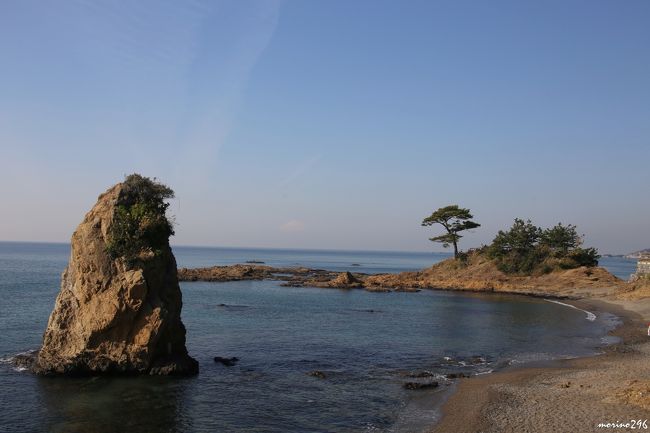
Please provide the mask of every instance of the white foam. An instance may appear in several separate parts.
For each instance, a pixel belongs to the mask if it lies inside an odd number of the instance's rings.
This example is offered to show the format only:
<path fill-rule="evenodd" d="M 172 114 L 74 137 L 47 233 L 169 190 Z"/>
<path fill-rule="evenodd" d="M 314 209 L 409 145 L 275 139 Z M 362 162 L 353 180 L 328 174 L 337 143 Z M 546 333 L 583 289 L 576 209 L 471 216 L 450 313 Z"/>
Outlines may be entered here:
<path fill-rule="evenodd" d="M 555 300 L 547 299 L 543 299 L 546 301 L 572 308 L 583 312 L 586 313 L 586 319 L 590 321 L 595 321 L 596 317 L 597 316 L 593 313 L 586 310 L 581 309 L 573 305 L 572 305 Z"/>

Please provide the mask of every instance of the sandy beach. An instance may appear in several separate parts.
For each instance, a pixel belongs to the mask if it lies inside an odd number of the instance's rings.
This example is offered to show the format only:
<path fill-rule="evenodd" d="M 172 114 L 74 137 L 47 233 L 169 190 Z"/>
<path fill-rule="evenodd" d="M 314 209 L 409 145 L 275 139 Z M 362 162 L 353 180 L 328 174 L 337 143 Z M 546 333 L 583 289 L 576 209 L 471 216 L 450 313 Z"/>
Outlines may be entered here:
<path fill-rule="evenodd" d="M 513 432 L 522 433 L 563 432 L 630 431 L 650 429 L 650 364 L 647 359 L 650 354 L 650 339 L 647 335 L 648 301 L 589 301 L 571 301 L 570 303 L 595 313 L 606 311 L 618 315 L 624 323 L 611 334 L 621 338 L 621 342 L 606 348 L 603 354 L 586 358 L 554 361 L 549 363 L 509 369 L 489 375 L 461 380 L 456 391 L 443 406 L 443 417 L 432 431 L 436 433 L 487 432 Z"/>

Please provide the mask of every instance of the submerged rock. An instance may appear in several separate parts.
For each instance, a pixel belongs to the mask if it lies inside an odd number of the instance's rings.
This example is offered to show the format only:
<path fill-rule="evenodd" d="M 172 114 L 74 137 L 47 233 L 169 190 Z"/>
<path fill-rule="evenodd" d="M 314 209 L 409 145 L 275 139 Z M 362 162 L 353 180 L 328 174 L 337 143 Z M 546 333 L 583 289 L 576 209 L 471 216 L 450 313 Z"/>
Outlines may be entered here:
<path fill-rule="evenodd" d="M 10 363 L 17 369 L 21 371 L 27 370 L 31 370 L 33 367 L 38 355 L 38 351 L 30 351 L 22 353 L 16 355 L 10 359 Z"/>
<path fill-rule="evenodd" d="M 449 373 L 444 376 L 448 379 L 467 378 L 471 377 L 470 374 L 461 372 L 457 373 Z"/>
<path fill-rule="evenodd" d="M 134 256 L 109 254 L 110 247 L 116 245 L 114 224 L 137 221 L 135 229 L 146 234 L 149 220 L 138 219 L 145 205 L 139 201 L 143 194 L 152 193 L 148 188 L 166 188 L 166 199 L 174 194 L 169 189 L 147 178 L 132 174 L 122 183 L 116 185 L 102 194 L 72 235 L 70 261 L 62 276 L 61 288 L 45 332 L 42 346 L 33 367 L 34 371 L 41 374 L 198 374 L 198 362 L 188 355 L 185 345 L 185 328 L 181 320 L 182 297 L 177 277 L 176 262 L 167 238 L 173 233 L 171 226 L 149 247 L 144 243 L 128 243 L 122 248 L 138 248 Z M 164 215 L 166 206 L 159 194 L 153 189 L 157 207 L 153 212 L 162 212 L 163 222 L 169 224 Z"/>
<path fill-rule="evenodd" d="M 406 389 L 411 390 L 418 390 L 435 388 L 439 386 L 438 382 L 433 381 L 431 382 L 408 382 L 404 383 L 403 387 Z"/>
<path fill-rule="evenodd" d="M 399 374 L 402 376 L 412 378 L 422 378 L 433 377 L 436 375 L 432 372 L 428 371 L 420 371 L 416 372 L 406 372 Z"/>
<path fill-rule="evenodd" d="M 218 357 L 214 357 L 214 361 L 218 363 L 220 363 L 228 367 L 233 366 L 240 360 L 236 357 L 226 358 L 227 357 L 222 357 L 216 356 Z"/>
<path fill-rule="evenodd" d="M 326 378 L 326 374 L 323 372 L 319 370 L 315 370 L 308 372 L 307 375 L 318 378 L 319 379 L 324 379 Z"/>

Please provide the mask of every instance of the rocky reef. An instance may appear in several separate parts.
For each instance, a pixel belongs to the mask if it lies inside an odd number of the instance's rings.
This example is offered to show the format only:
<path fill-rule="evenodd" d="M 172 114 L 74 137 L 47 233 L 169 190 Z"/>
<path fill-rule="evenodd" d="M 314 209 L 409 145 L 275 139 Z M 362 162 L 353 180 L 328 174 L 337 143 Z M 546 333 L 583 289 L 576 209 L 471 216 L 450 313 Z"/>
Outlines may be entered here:
<path fill-rule="evenodd" d="M 43 344 L 31 367 L 37 373 L 47 375 L 125 374 L 186 375 L 198 373 L 198 362 L 189 356 L 185 346 L 185 328 L 181 320 L 182 296 L 178 282 L 176 262 L 167 238 L 174 232 L 164 214 L 167 206 L 162 199 L 174 193 L 166 188 L 167 196 L 159 194 L 163 185 L 138 175 L 132 175 L 102 194 L 72 235 L 70 261 L 62 276 L 61 286 L 43 338 Z M 131 249 L 128 255 L 115 247 L 120 239 L 114 239 L 120 232 L 119 227 L 125 235 L 139 236 L 140 244 L 134 239 L 124 238 Z M 159 232 L 157 238 L 150 227 L 156 216 L 166 229 Z"/>
<path fill-rule="evenodd" d="M 361 273 L 339 272 L 301 267 L 283 267 L 279 268 L 265 265 L 249 264 L 236 264 L 198 268 L 180 268 L 177 273 L 180 281 L 204 281 L 219 282 L 253 280 L 272 280 L 283 281 L 282 285 L 286 287 L 300 287 L 305 286 L 349 289 L 362 287 L 361 279 L 368 276 Z"/>
<path fill-rule="evenodd" d="M 340 272 L 303 268 L 275 268 L 268 266 L 248 265 L 217 266 L 205 268 L 179 269 L 179 279 L 187 281 L 195 281 L 199 280 L 221 282 L 237 280 L 258 280 L 267 279 L 284 281 L 282 285 L 292 287 L 308 287 L 351 289 L 362 289 L 375 292 L 404 291 L 410 292 L 428 289 L 508 293 L 559 298 L 573 298 L 596 297 L 614 295 L 629 290 L 628 284 L 600 267 L 581 267 L 535 275 L 519 275 L 507 274 L 499 270 L 493 261 L 480 254 L 470 254 L 466 261 L 450 259 L 443 261 L 421 271 L 370 275 L 362 273 Z"/>

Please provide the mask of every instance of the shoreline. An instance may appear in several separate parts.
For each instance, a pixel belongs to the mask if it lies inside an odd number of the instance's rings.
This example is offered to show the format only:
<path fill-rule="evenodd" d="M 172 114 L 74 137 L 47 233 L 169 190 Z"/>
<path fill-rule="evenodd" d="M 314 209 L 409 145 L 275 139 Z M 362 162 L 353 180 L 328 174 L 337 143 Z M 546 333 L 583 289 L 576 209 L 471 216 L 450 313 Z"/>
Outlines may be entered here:
<path fill-rule="evenodd" d="M 291 287 L 307 286 L 334 289 L 363 289 L 369 291 L 412 291 L 429 290 L 541 298 L 583 311 L 589 320 L 605 313 L 615 315 L 622 323 L 605 335 L 621 338 L 617 342 L 602 347 L 602 353 L 575 358 L 539 361 L 506 367 L 491 374 L 460 380 L 442 406 L 440 417 L 417 430 L 434 433 L 513 432 L 539 433 L 573 431 L 625 431 L 618 427 L 634 420 L 650 420 L 650 378 L 650 363 L 646 362 L 650 354 L 650 340 L 646 332 L 645 318 L 650 318 L 650 300 L 637 299 L 648 295 L 644 292 L 633 293 L 638 287 L 616 277 L 603 268 L 577 268 L 533 276 L 515 276 L 502 274 L 491 262 L 476 256 L 470 264 L 460 266 L 452 260 L 443 261 L 421 271 L 370 275 L 346 272 L 338 273 L 304 268 L 296 269 L 283 285 Z M 184 268 L 180 273 L 188 272 L 190 279 L 225 281 L 231 279 L 285 279 L 275 269 L 267 267 L 265 275 L 258 269 L 235 265 L 189 270 Z"/>
<path fill-rule="evenodd" d="M 433 433 L 518 432 L 542 433 L 553 431 L 628 431 L 620 428 L 597 427 L 599 423 L 629 422 L 634 419 L 650 419 L 650 381 L 644 379 L 650 376 L 650 365 L 646 366 L 650 347 L 650 342 L 645 331 L 645 319 L 647 315 L 625 308 L 626 303 L 615 300 L 597 299 L 581 299 L 570 302 L 577 308 L 600 314 L 604 312 L 616 315 L 623 323 L 607 335 L 618 337 L 621 341 L 605 347 L 602 354 L 570 359 L 561 359 L 511 367 L 486 375 L 460 379 L 453 393 L 442 406 L 441 418 L 426 431 Z"/>

